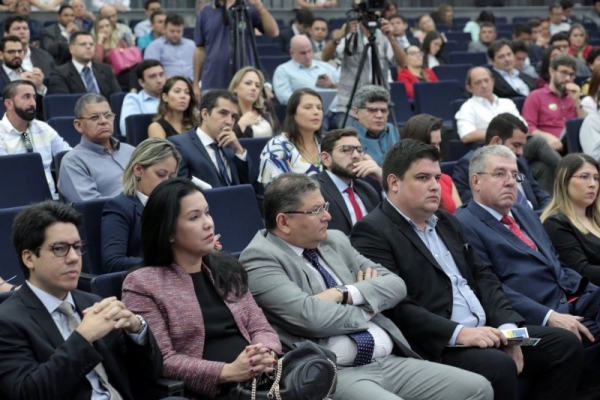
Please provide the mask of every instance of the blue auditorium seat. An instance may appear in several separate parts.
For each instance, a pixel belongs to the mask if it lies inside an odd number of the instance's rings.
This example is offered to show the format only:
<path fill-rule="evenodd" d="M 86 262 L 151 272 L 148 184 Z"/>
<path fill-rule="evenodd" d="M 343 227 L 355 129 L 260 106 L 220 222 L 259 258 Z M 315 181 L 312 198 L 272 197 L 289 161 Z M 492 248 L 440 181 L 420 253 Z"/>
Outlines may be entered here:
<path fill-rule="evenodd" d="M 444 162 L 440 163 L 441 168 L 441 172 L 452 177 L 454 168 L 457 162 L 458 161 L 447 161 L 449 162 Z"/>
<path fill-rule="evenodd" d="M 60 136 L 72 147 L 73 147 L 80 143 L 82 135 L 75 129 L 74 124 L 75 116 L 67 116 L 65 117 L 54 117 L 47 121 L 47 122 L 53 129 L 57 131 Z"/>
<path fill-rule="evenodd" d="M 515 104 L 519 113 L 521 113 L 526 97 L 520 96 L 518 97 L 514 97 L 510 99 L 515 103 Z"/>
<path fill-rule="evenodd" d="M 85 93 L 80 93 L 76 94 L 51 94 L 43 97 L 43 103 L 45 118 L 46 121 L 55 117 L 70 116 L 74 116 L 74 109 L 77 101 Z"/>
<path fill-rule="evenodd" d="M 440 81 L 447 80 L 454 80 L 458 82 L 461 88 L 461 89 L 465 90 L 466 80 L 467 73 L 472 66 L 471 64 L 449 64 L 447 65 L 440 65 L 433 68 L 433 70 Z"/>
<path fill-rule="evenodd" d="M 280 46 L 274 43 L 270 43 L 272 44 L 257 44 L 257 50 L 260 58 L 261 57 L 280 56 L 284 55 L 281 50 Z"/>
<path fill-rule="evenodd" d="M 583 152 L 580 142 L 580 129 L 582 125 L 584 118 L 574 118 L 566 121 L 566 130 L 567 140 L 568 152 L 571 153 Z"/>
<path fill-rule="evenodd" d="M 133 146 L 136 146 L 144 140 L 148 138 L 148 128 L 156 114 L 138 114 L 129 116 L 125 119 L 126 135 L 126 141 Z"/>
<path fill-rule="evenodd" d="M 87 242 L 87 249 L 82 258 L 82 272 L 99 275 L 105 273 L 101 259 L 101 222 L 103 209 L 107 199 L 95 199 L 82 202 L 74 202 L 73 207 L 82 215 L 83 223 L 80 230 L 81 239 Z"/>
<path fill-rule="evenodd" d="M 21 207 L 5 208 L 0 209 L 0 276 L 5 279 L 9 279 L 16 275 L 17 277 L 10 282 L 13 284 L 18 285 L 23 283 L 24 278 L 17 255 L 12 242 L 12 227 L 14 219 L 19 212 L 26 207 L 22 205 Z"/>
<path fill-rule="evenodd" d="M 118 271 L 120 272 L 108 273 L 104 274 L 94 277 L 91 281 L 91 292 L 103 298 L 114 296 L 121 300 L 122 289 L 122 285 L 128 271 Z"/>
<path fill-rule="evenodd" d="M 448 60 L 450 64 L 471 64 L 475 66 L 482 66 L 487 64 L 488 62 L 486 54 L 482 53 L 458 52 L 453 52 L 448 55 Z"/>
<path fill-rule="evenodd" d="M 450 105 L 453 100 L 462 98 L 459 82 L 453 81 L 441 81 L 439 82 L 419 82 L 414 84 L 414 97 L 415 113 L 426 113 L 442 119 L 445 126 L 451 126 L 454 114 Z"/>
<path fill-rule="evenodd" d="M 52 198 L 46 177 L 44 168 L 40 154 L 35 152 L 31 153 L 5 155 L 0 157 L 0 186 L 2 193 L 0 197 L 0 208 L 5 208 L 22 206 Z"/>
<path fill-rule="evenodd" d="M 123 103 L 124 99 L 127 94 L 126 92 L 119 92 L 111 95 L 110 99 L 110 103 L 112 111 L 116 114 L 115 117 L 113 136 L 115 136 L 119 139 L 125 134 L 120 132 L 120 116 Z"/>
<path fill-rule="evenodd" d="M 290 60 L 292 58 L 288 55 L 283 55 L 281 56 L 263 56 L 259 57 L 259 61 L 267 78 L 272 78 L 276 68 L 280 65 Z"/>
<path fill-rule="evenodd" d="M 410 104 L 406 91 L 404 82 L 391 82 L 390 85 L 390 93 L 393 110 L 396 118 L 396 123 L 400 126 L 405 125 L 408 120 L 414 115 L 412 110 Z M 391 113 L 390 116 L 391 119 Z"/>

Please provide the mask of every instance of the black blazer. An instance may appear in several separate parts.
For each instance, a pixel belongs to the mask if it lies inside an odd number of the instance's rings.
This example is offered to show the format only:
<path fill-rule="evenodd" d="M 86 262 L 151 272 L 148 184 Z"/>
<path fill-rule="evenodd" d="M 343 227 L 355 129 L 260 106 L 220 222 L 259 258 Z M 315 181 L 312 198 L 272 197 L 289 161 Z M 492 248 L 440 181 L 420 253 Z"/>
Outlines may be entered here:
<path fill-rule="evenodd" d="M 328 229 L 337 229 L 349 236 L 352 229 L 352 223 L 349 211 L 342 195 L 326 171 L 322 171 L 318 176 L 318 180 L 321 186 L 321 192 L 325 200 L 330 203 L 329 212 L 332 218 L 329 222 Z M 380 197 L 372 186 L 365 182 L 359 179 L 353 179 L 353 188 L 356 194 L 362 201 L 368 213 L 371 212 L 380 201 Z"/>
<path fill-rule="evenodd" d="M 143 263 L 141 240 L 141 218 L 144 206 L 136 195 L 130 197 L 122 193 L 120 195 L 108 200 L 105 204 L 102 215 L 101 232 L 101 239 L 102 247 L 101 252 L 102 262 L 102 266 L 106 272 L 126 271 Z"/>
<path fill-rule="evenodd" d="M 178 176 L 191 178 L 193 176 L 198 178 L 205 182 L 210 184 L 213 188 L 225 186 L 225 183 L 216 167 L 213 163 L 208 153 L 196 133 L 196 128 L 182 134 L 168 137 L 167 139 L 173 143 L 181 155 L 182 159 L 179 167 Z M 231 172 L 232 180 L 232 184 L 251 184 L 258 178 L 255 176 L 250 176 L 251 166 L 251 161 L 248 153 L 245 161 L 240 160 L 229 146 L 222 149 Z"/>
<path fill-rule="evenodd" d="M 351 243 L 361 254 L 397 274 L 405 281 L 408 292 L 407 297 L 397 305 L 390 317 L 405 335 L 413 350 L 426 359 L 439 362 L 442 354 L 453 334 L 458 324 L 450 320 L 453 301 L 452 287 L 450 279 L 408 222 L 388 201 L 384 200 L 368 215 L 355 224 L 351 237 Z M 500 282 L 487 266 L 483 265 L 474 254 L 456 218 L 444 211 L 438 211 L 436 231 L 450 252 L 459 270 L 479 300 L 486 314 L 487 326 L 498 327 L 505 323 L 523 324 L 524 320 L 512 307 L 502 291 Z"/>
<path fill-rule="evenodd" d="M 540 214 L 546 206 L 551 202 L 551 195 L 543 189 L 534 178 L 525 158 L 522 156 L 517 158 L 517 164 L 519 172 L 525 176 L 522 186 L 526 197 L 531 203 L 534 210 Z M 469 164 L 475 150 L 472 150 L 459 159 L 454 168 L 452 178 L 460 196 L 463 204 L 467 203 L 471 200 L 472 196 L 469 173 Z"/>
<path fill-rule="evenodd" d="M 293 36 L 295 35 L 291 25 L 280 30 L 279 36 L 277 38 L 278 41 L 281 49 L 284 54 L 289 54 L 290 46 L 290 42 Z"/>
<path fill-rule="evenodd" d="M 0 67 L 0 93 L 2 93 L 6 85 L 11 82 L 10 78 L 9 78 L 4 69 Z"/>
<path fill-rule="evenodd" d="M 50 81 L 48 89 L 48 94 L 63 94 L 88 93 L 85 85 L 80 75 L 72 62 L 68 62 L 55 68 L 50 77 Z M 122 92 L 121 88 L 110 66 L 106 64 L 92 62 L 92 70 L 94 74 L 101 93 L 109 101 L 112 94 Z"/>
<path fill-rule="evenodd" d="M 55 68 L 54 58 L 45 50 L 31 47 L 27 48 L 31 53 L 31 59 L 33 66 L 41 69 L 45 77 L 49 77 L 51 73 Z"/>
<path fill-rule="evenodd" d="M 545 220 L 543 224 L 562 263 L 578 272 L 580 274 L 589 278 L 592 283 L 600 286 L 600 238 L 596 236 L 592 233 L 584 234 L 571 224 L 569 220 L 563 213 L 552 215 Z"/>
<path fill-rule="evenodd" d="M 57 65 L 61 65 L 69 61 L 71 58 L 68 41 L 61 33 L 58 22 L 44 28 L 42 35 L 41 47 L 54 57 L 54 60 Z"/>
<path fill-rule="evenodd" d="M 494 92 L 498 97 L 505 98 L 519 97 L 523 96 L 516 91 L 510 85 L 494 68 L 491 68 L 492 74 L 495 81 L 494 86 Z M 519 73 L 519 76 L 528 87 L 531 92 L 537 88 L 534 78 L 528 75 L 523 73 Z"/>
<path fill-rule="evenodd" d="M 40 94 L 36 93 L 36 117 L 41 120 L 43 120 L 43 98 Z M 3 68 L 0 68 L 0 94 L 3 92 L 6 85 L 12 81 L 10 79 L 6 73 Z"/>
<path fill-rule="evenodd" d="M 16 400 L 24 399 L 51 400 L 58 399 L 89 400 L 91 396 L 91 386 L 85 376 L 101 361 L 111 382 L 125 400 L 156 398 L 149 390 L 162 374 L 162 356 L 154 337 L 148 328 L 148 343 L 144 346 L 137 346 L 121 329 L 113 331 L 92 345 L 75 330 L 65 342 L 50 314 L 43 304 L 26 283 L 16 293 L 0 305 L 0 389 L 0 398 Z M 98 296 L 76 290 L 71 292 L 77 311 L 81 315 L 82 310 L 101 300 Z"/>

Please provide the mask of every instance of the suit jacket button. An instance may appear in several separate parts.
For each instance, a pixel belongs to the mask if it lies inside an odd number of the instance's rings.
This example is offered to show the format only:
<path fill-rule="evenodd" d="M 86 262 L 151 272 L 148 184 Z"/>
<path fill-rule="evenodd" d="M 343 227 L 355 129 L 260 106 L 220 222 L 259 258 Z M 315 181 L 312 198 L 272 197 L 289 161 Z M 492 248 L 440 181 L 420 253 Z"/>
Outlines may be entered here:
<path fill-rule="evenodd" d="M 563 297 L 560 301 L 560 303 L 565 303 L 566 301 L 565 297 L 564 299 Z"/>

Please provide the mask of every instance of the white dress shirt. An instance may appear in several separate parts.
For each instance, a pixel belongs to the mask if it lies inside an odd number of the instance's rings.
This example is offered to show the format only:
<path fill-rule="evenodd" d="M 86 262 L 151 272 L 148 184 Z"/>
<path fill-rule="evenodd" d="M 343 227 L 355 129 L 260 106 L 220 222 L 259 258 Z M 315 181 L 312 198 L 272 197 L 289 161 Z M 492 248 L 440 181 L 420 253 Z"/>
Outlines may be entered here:
<path fill-rule="evenodd" d="M 485 98 L 476 96 L 472 97 L 463 104 L 455 116 L 457 123 L 458 134 L 461 139 L 468 134 L 478 130 L 486 130 L 489 124 L 494 117 L 502 113 L 509 113 L 515 115 L 527 125 L 521 116 L 515 104 L 511 99 L 499 98 L 494 94 L 492 103 Z"/>
<path fill-rule="evenodd" d="M 206 133 L 202 131 L 199 126 L 196 131 L 198 137 L 205 148 L 216 170 L 219 171 L 216 157 L 215 152 L 210 145 L 216 141 Z M 233 182 L 231 174 L 231 170 L 228 163 L 224 152 L 220 149 L 220 154 L 222 159 L 229 178 L 231 182 Z M 245 162 L 247 158 L 247 152 L 245 149 L 242 155 L 235 154 L 236 157 Z"/>
<path fill-rule="evenodd" d="M 346 191 L 347 187 L 352 187 L 354 191 L 354 189 L 352 180 L 350 185 L 347 184 L 342 180 L 334 174 L 327 170 L 326 172 L 332 180 L 335 185 L 340 192 L 348 210 L 351 218 L 352 224 L 353 225 L 357 222 L 357 218 L 348 193 Z M 361 210 L 363 216 L 367 215 L 368 212 L 364 204 L 358 195 L 355 190 L 355 198 Z"/>

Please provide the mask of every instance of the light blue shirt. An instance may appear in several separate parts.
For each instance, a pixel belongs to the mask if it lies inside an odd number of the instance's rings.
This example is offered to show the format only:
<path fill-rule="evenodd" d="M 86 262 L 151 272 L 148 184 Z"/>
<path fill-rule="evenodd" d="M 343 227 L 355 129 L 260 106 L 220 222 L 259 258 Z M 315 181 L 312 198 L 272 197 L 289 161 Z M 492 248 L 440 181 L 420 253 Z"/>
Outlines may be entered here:
<path fill-rule="evenodd" d="M 339 81 L 339 74 L 336 69 L 326 62 L 312 60 L 310 67 L 306 67 L 292 59 L 287 62 L 280 65 L 275 70 L 273 78 L 273 87 L 276 96 L 280 103 L 285 105 L 288 101 L 294 91 L 300 88 L 308 88 L 316 90 L 325 89 L 316 86 L 319 75 L 327 74 L 333 81 Z M 337 100 L 334 99 L 332 104 L 337 104 Z"/>
<path fill-rule="evenodd" d="M 326 172 L 332 180 L 335 185 L 340 192 L 348 210 L 351 218 L 352 224 L 353 226 L 357 221 L 356 214 L 353 207 L 346 189 L 351 186 L 354 189 L 352 180 L 350 185 L 347 184 L 337 176 L 328 170 Z M 361 210 L 363 216 L 367 215 L 367 211 L 362 201 L 355 191 L 355 198 Z"/>
<path fill-rule="evenodd" d="M 382 167 L 385 156 L 390 148 L 401 138 L 396 127 L 392 123 L 387 123 L 386 129 L 383 131 L 376 137 L 369 133 L 366 128 L 359 123 L 356 119 L 351 127 L 357 130 L 360 142 L 365 149 L 366 154 L 372 157 L 380 167 Z"/>
<path fill-rule="evenodd" d="M 173 44 L 163 36 L 149 44 L 144 53 L 144 59 L 154 59 L 160 61 L 163 65 L 165 74 L 170 77 L 178 75 L 183 76 L 193 81 L 193 57 L 196 46 L 193 40 L 182 37 L 179 43 Z M 229 69 L 229 65 L 225 65 L 221 67 Z"/>
<path fill-rule="evenodd" d="M 151 32 L 145 35 L 139 37 L 137 41 L 137 46 L 140 50 L 144 50 L 145 49 L 156 39 L 153 32 L 151 30 Z"/>
<path fill-rule="evenodd" d="M 143 90 L 138 93 L 128 93 L 125 97 L 122 106 L 120 118 L 120 130 L 122 135 L 126 136 L 126 130 L 125 121 L 128 116 L 140 114 L 156 114 L 160 101 L 158 98 L 150 96 Z"/>
<path fill-rule="evenodd" d="M 71 293 L 69 292 L 63 301 L 38 288 L 26 280 L 27 285 L 40 300 L 54 321 L 62 337 L 66 341 L 71 334 L 68 325 L 67 317 L 56 309 L 64 302 L 68 303 L 73 307 L 75 317 L 81 324 L 81 316 L 75 311 L 76 309 Z M 86 376 L 92 387 L 92 400 L 109 400 L 111 395 L 102 387 L 98 376 L 95 370 L 91 370 Z M 127 333 L 137 345 L 144 345 L 147 341 L 147 329 L 144 328 L 141 332 L 134 334 Z"/>
<path fill-rule="evenodd" d="M 388 199 L 387 200 L 409 223 L 451 281 L 453 296 L 453 303 L 451 320 L 458 323 L 452 336 L 448 343 L 451 347 L 456 344 L 456 339 L 460 331 L 464 327 L 468 327 L 472 328 L 486 326 L 486 317 L 485 312 L 479 300 L 457 267 L 452 255 L 441 238 L 437 235 L 436 227 L 438 219 L 437 215 L 432 215 L 426 222 L 426 227 L 424 231 L 421 230 Z M 498 329 L 512 329 L 518 327 L 512 323 L 508 323 L 500 326 Z"/>
<path fill-rule="evenodd" d="M 513 89 L 523 96 L 527 96 L 530 91 L 528 86 L 519 76 L 520 73 L 517 69 L 513 68 L 510 75 L 508 72 L 494 68 L 506 81 Z"/>

